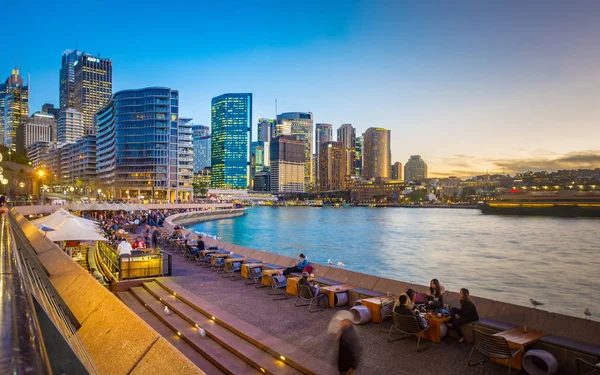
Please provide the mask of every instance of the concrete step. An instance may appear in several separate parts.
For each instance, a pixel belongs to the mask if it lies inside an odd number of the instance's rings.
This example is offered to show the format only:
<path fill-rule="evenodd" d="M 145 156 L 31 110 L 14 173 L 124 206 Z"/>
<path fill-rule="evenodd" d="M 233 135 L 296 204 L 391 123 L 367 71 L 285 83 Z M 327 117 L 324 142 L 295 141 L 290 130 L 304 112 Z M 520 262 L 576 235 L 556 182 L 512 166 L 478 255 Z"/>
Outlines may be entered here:
<path fill-rule="evenodd" d="M 286 364 L 291 365 L 302 373 L 312 375 L 338 374 L 339 372 L 330 364 L 320 360 L 302 351 L 298 348 L 283 341 L 267 333 L 222 309 L 201 298 L 168 278 L 163 277 L 155 279 L 155 283 L 164 288 L 167 292 L 203 315 L 209 317 L 214 316 L 219 325 L 223 326 L 240 337 L 269 353 L 276 358 L 283 356 Z M 243 288 L 241 288 L 239 293 L 243 293 Z"/>
<path fill-rule="evenodd" d="M 141 318 L 176 348 L 199 368 L 208 375 L 223 375 L 224 373 L 215 366 L 173 331 L 144 306 L 131 292 L 120 292 L 116 294 L 133 312 Z"/>
<path fill-rule="evenodd" d="M 210 338 L 200 336 L 196 327 L 192 325 L 175 313 L 168 316 L 164 313 L 164 309 L 165 305 L 142 287 L 135 287 L 131 289 L 132 294 L 150 311 L 173 331 L 195 349 L 220 370 L 226 374 L 237 375 L 237 374 L 252 375 L 260 374 L 260 372 L 250 366 L 245 362 Z"/>
<path fill-rule="evenodd" d="M 255 368 L 260 370 L 267 374 L 298 375 L 303 374 L 293 367 L 281 361 L 279 357 L 267 352 L 241 337 L 224 326 L 219 324 L 215 321 L 180 300 L 175 296 L 156 283 L 152 282 L 142 285 L 156 298 L 160 298 L 164 304 L 167 304 L 172 311 L 178 314 L 193 326 L 197 324 L 206 330 L 207 335 Z"/>

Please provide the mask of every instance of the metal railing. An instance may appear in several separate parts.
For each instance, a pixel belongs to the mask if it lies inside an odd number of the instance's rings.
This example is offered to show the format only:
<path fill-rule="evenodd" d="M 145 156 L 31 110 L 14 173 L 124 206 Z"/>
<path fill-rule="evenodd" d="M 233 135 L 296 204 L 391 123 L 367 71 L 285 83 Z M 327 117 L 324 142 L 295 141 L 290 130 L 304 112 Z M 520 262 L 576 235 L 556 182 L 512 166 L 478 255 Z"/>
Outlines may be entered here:
<path fill-rule="evenodd" d="M 27 281 L 14 242 L 10 233 L 10 227 L 7 219 L 4 215 L 0 220 L 0 354 L 0 374 L 51 374 L 47 353 L 45 348 L 31 295 L 27 285 Z"/>
<path fill-rule="evenodd" d="M 12 244 L 9 249 L 14 259 L 19 265 L 19 276 L 22 281 L 28 298 L 32 301 L 32 305 L 22 307 L 19 315 L 31 317 L 38 322 L 37 330 L 32 332 L 28 338 L 34 342 L 39 341 L 42 347 L 47 349 L 38 356 L 51 368 L 47 372 L 41 371 L 32 373 L 84 373 L 95 374 L 99 373 L 77 332 L 80 325 L 49 280 L 47 272 L 38 260 L 34 249 L 12 215 L 10 213 L 10 222 L 13 230 L 5 230 L 8 220 L 2 218 L 2 236 L 7 235 L 11 240 Z M 0 373 L 9 373 L 4 370 L 0 366 Z M 0 290 L 0 294 L 5 295 L 4 290 Z M 13 317 L 13 324 L 17 323 Z M 13 350 L 12 352 L 22 356 Z M 30 373 L 26 371 L 22 373 Z"/>

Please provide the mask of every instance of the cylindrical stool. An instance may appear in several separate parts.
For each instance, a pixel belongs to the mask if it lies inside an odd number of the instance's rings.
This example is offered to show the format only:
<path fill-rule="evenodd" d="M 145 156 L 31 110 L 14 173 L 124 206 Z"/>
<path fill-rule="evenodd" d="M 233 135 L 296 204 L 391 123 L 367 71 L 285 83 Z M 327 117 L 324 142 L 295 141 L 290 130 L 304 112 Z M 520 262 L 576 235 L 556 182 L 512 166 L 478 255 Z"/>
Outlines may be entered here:
<path fill-rule="evenodd" d="M 353 307 L 350 310 L 353 316 L 352 321 L 355 324 L 364 324 L 370 321 L 371 317 L 371 312 L 366 306 L 362 306 L 358 305 Z"/>
<path fill-rule="evenodd" d="M 447 325 L 442 323 L 440 326 L 440 338 L 444 338 L 447 334 L 448 333 L 448 329 Z"/>
<path fill-rule="evenodd" d="M 528 350 L 523 356 L 522 363 L 523 368 L 531 375 L 552 375 L 557 373 L 558 369 L 558 364 L 556 358 L 550 353 L 546 351 L 538 349 Z M 544 363 L 546 368 L 543 368 Z M 539 366 L 539 364 L 543 366 Z"/>
<path fill-rule="evenodd" d="M 347 304 L 348 302 L 348 294 L 345 292 L 341 292 L 339 293 L 335 293 L 335 295 L 334 302 L 335 306 L 343 306 Z"/>

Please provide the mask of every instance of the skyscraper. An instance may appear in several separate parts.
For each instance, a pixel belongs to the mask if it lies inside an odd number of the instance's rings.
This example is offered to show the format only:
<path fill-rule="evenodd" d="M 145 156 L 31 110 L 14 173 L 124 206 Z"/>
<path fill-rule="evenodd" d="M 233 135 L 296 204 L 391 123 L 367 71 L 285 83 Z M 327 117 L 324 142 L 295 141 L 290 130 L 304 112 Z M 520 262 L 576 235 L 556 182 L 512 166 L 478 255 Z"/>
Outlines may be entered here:
<path fill-rule="evenodd" d="M 312 165 L 313 145 L 313 114 L 310 112 L 289 112 L 280 114 L 277 116 L 277 120 L 283 124 L 289 123 L 290 135 L 303 142 L 305 146 L 304 173 L 305 178 L 304 185 L 305 191 L 309 191 L 314 189 L 314 178 Z"/>
<path fill-rule="evenodd" d="M 321 144 L 321 148 L 319 154 L 319 191 L 329 191 L 346 190 L 346 185 L 347 151 L 344 145 L 339 142 L 326 142 Z"/>
<path fill-rule="evenodd" d="M 355 161 L 356 135 L 356 131 L 354 127 L 350 124 L 342 124 L 337 130 L 337 141 L 343 144 L 347 151 L 347 163 L 346 174 L 349 176 L 354 175 L 355 171 Z"/>
<path fill-rule="evenodd" d="M 274 133 L 276 130 L 276 124 L 275 120 L 264 118 L 260 118 L 257 125 L 258 130 L 257 135 L 257 140 L 260 142 L 270 142 L 273 137 Z"/>
<path fill-rule="evenodd" d="M 30 116 L 27 122 L 23 123 L 17 128 L 16 137 L 16 151 L 22 154 L 26 154 L 26 150 L 33 144 L 39 141 L 52 142 L 55 135 L 56 129 L 56 121 L 52 115 L 36 112 Z"/>
<path fill-rule="evenodd" d="M 427 165 L 421 157 L 420 155 L 411 155 L 404 168 L 404 177 L 405 181 L 422 181 L 427 178 Z"/>
<path fill-rule="evenodd" d="M 193 189 L 192 184 L 194 164 L 193 139 L 192 118 L 179 117 L 177 121 L 178 147 L 177 164 L 178 168 L 177 173 L 177 191 L 182 193 L 177 193 L 177 199 L 188 201 L 192 196 L 191 192 Z M 178 103 L 179 95 L 177 91 L 172 91 L 171 95 L 172 101 L 171 103 L 172 119 L 177 117 L 178 109 Z M 174 132 L 171 128 L 171 138 Z"/>
<path fill-rule="evenodd" d="M 112 91 L 112 61 L 105 58 L 95 57 L 83 52 L 74 63 L 73 104 L 73 108 L 82 113 L 83 119 L 84 134 L 93 134 L 95 130 L 94 127 L 94 116 L 98 110 L 104 106 L 111 99 Z"/>
<path fill-rule="evenodd" d="M 292 136 L 281 136 L 273 139 L 270 144 L 270 178 L 271 192 L 301 192 L 305 191 L 304 185 L 305 177 L 304 171 L 305 159 L 305 142 L 299 140 Z"/>
<path fill-rule="evenodd" d="M 0 130 L 2 137 L 2 141 L 5 146 L 10 148 L 16 151 L 16 132 L 18 127 L 27 121 L 29 113 L 29 84 L 25 85 L 23 80 L 19 73 L 18 69 L 14 68 L 5 83 L 0 86 L 0 109 L 1 125 Z"/>
<path fill-rule="evenodd" d="M 144 200 L 188 200 L 192 194 L 191 181 L 180 177 L 181 169 L 191 168 L 191 160 L 185 160 L 187 164 L 180 164 L 181 153 L 178 110 L 179 96 L 178 91 L 162 87 L 151 87 L 137 90 L 125 90 L 115 93 L 112 98 L 96 115 L 97 137 L 97 170 L 101 188 L 109 197 L 122 198 L 136 198 Z"/>
<path fill-rule="evenodd" d="M 85 135 L 84 131 L 83 122 L 83 117 L 81 113 L 73 109 L 67 109 L 60 110 L 57 129 L 57 133 L 58 142 L 62 143 L 69 142 L 74 142 L 81 138 Z"/>
<path fill-rule="evenodd" d="M 391 179 L 394 180 L 402 180 L 402 163 L 400 162 L 395 162 L 391 167 Z"/>
<path fill-rule="evenodd" d="M 252 93 L 228 93 L 213 98 L 211 105 L 211 128 L 212 132 L 211 159 L 211 181 L 213 188 L 222 189 L 247 189 L 250 185 L 250 179 L 249 156 L 251 152 Z"/>
<path fill-rule="evenodd" d="M 62 55 L 62 63 L 60 71 L 60 100 L 59 109 L 74 108 L 75 76 L 75 63 L 83 53 L 77 50 L 65 50 Z"/>
<path fill-rule="evenodd" d="M 363 169 L 362 174 L 364 179 L 373 179 L 379 177 L 386 179 L 390 178 L 391 155 L 390 146 L 390 131 L 383 128 L 370 128 L 363 134 Z"/>
<path fill-rule="evenodd" d="M 358 178 L 362 176 L 362 167 L 363 161 L 362 163 L 363 155 L 363 138 L 363 136 L 356 137 L 355 160 L 355 174 Z"/>
<path fill-rule="evenodd" d="M 203 125 L 192 125 L 193 141 L 194 167 L 194 173 L 200 173 L 203 169 L 211 166 L 211 142 L 210 127 Z"/>
<path fill-rule="evenodd" d="M 321 144 L 333 141 L 332 136 L 332 125 L 324 123 L 317 123 L 315 126 L 315 150 L 317 155 L 319 155 L 320 149 Z"/>

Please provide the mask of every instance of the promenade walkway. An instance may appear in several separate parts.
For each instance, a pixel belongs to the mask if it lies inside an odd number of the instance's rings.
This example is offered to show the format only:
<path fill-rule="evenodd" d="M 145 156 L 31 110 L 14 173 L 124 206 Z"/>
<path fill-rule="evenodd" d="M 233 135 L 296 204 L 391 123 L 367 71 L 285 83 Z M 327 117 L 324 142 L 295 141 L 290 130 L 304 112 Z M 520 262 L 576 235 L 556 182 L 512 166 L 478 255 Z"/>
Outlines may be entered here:
<path fill-rule="evenodd" d="M 173 266 L 173 276 L 171 280 L 200 297 L 264 331 L 328 363 L 334 364 L 336 347 L 328 337 L 327 328 L 330 319 L 338 309 L 327 309 L 320 312 L 309 314 L 306 308 L 294 306 L 293 300 L 273 301 L 267 294 L 267 289 L 258 289 L 244 285 L 244 281 L 231 281 L 222 277 L 209 269 L 196 266 L 193 262 L 186 262 L 182 257 L 175 255 Z M 386 339 L 387 333 L 379 332 L 376 324 L 371 323 L 366 325 L 355 326 L 361 338 L 363 349 L 363 357 L 359 374 L 433 374 L 437 373 L 450 374 L 506 374 L 506 368 L 500 365 L 489 363 L 473 367 L 467 365 L 471 344 L 457 344 L 454 338 L 449 338 L 439 344 L 428 343 L 429 347 L 420 353 L 416 353 L 416 341 L 411 339 L 388 343 Z"/>

